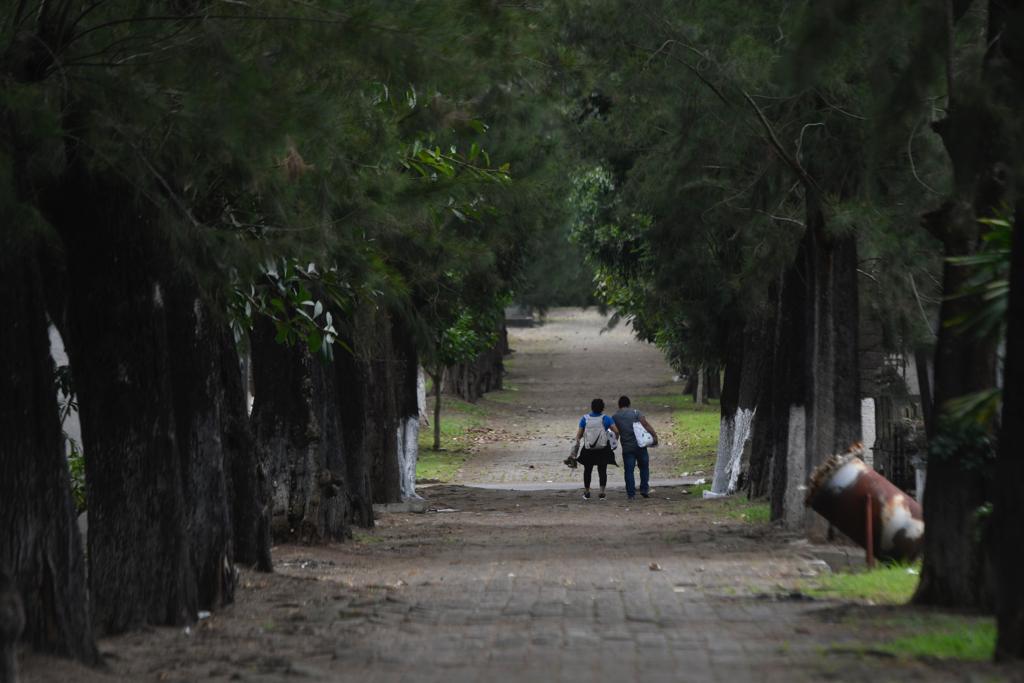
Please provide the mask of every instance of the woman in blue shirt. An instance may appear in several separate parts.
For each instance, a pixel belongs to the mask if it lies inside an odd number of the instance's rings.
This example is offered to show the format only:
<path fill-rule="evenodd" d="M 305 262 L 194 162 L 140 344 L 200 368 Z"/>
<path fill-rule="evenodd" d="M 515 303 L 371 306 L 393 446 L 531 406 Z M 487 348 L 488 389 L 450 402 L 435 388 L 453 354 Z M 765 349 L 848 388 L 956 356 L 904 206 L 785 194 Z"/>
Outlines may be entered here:
<path fill-rule="evenodd" d="M 583 498 L 589 500 L 591 496 L 590 490 L 593 470 L 596 465 L 598 471 L 600 488 L 599 499 L 606 500 L 607 468 L 609 464 L 615 465 L 614 454 L 607 435 L 610 428 L 617 436 L 620 432 L 611 417 L 602 414 L 605 406 L 603 399 L 595 398 L 591 403 L 591 412 L 580 419 L 576 440 L 578 445 L 583 440 L 582 449 L 578 457 L 578 462 L 584 465 L 584 489 Z"/>

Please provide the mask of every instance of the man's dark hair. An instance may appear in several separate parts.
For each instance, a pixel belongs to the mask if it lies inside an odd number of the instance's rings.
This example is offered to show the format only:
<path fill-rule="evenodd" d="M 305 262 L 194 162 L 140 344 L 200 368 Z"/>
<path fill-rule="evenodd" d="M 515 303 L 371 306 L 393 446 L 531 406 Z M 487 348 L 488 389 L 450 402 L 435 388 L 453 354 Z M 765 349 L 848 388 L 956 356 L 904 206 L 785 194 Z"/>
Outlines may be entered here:
<path fill-rule="evenodd" d="M 593 413 L 602 413 L 605 407 L 604 401 L 600 398 L 594 398 L 591 403 L 591 409 Z"/>
<path fill-rule="evenodd" d="M 632 404 L 628 396 L 622 395 L 618 400 L 618 406 L 621 408 L 629 407 Z"/>

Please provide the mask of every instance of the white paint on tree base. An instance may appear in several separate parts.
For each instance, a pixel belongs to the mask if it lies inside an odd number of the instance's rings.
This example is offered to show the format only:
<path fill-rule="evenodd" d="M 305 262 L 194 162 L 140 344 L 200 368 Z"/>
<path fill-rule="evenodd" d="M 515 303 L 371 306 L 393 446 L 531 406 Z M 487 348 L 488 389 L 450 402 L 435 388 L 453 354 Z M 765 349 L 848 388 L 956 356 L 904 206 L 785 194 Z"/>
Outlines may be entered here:
<path fill-rule="evenodd" d="M 873 450 L 877 436 L 875 402 L 874 398 L 863 398 L 861 401 L 861 411 L 862 441 L 864 445 L 864 460 L 868 466 L 873 468 Z"/>
<path fill-rule="evenodd" d="M 427 404 L 425 378 L 425 372 L 422 366 L 418 366 L 417 371 L 417 401 L 419 417 L 419 421 L 422 426 L 429 426 L 429 419 L 427 411 Z"/>
<path fill-rule="evenodd" d="M 400 421 L 397 430 L 397 454 L 399 467 L 400 487 L 400 493 L 403 501 L 412 500 L 420 498 L 415 490 L 416 469 L 418 459 L 419 415 L 405 418 Z"/>
<path fill-rule="evenodd" d="M 714 477 L 711 491 L 715 494 L 724 495 L 731 494 L 736 491 L 741 470 L 742 458 L 745 446 L 750 437 L 756 409 L 739 408 L 732 416 L 724 416 L 720 423 L 720 432 Z"/>
<path fill-rule="evenodd" d="M 807 475 L 806 468 L 806 415 L 804 406 L 792 405 L 789 412 L 786 482 L 785 495 L 783 501 L 783 518 L 785 526 L 790 529 L 803 529 L 806 517 L 804 501 Z"/>

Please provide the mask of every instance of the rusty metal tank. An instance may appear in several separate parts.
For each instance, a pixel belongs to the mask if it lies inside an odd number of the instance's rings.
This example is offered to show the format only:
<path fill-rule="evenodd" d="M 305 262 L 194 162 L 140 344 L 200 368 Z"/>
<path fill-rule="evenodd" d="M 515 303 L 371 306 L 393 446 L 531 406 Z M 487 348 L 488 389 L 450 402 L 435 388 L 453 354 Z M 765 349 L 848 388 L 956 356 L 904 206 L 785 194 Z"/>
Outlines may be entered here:
<path fill-rule="evenodd" d="M 869 563 L 872 556 L 889 560 L 908 561 L 917 557 L 921 551 L 924 532 L 922 509 L 919 503 L 868 466 L 860 457 L 864 452 L 863 444 L 853 444 L 848 453 L 832 456 L 812 473 L 805 504 L 820 514 L 834 526 L 868 551 Z"/>

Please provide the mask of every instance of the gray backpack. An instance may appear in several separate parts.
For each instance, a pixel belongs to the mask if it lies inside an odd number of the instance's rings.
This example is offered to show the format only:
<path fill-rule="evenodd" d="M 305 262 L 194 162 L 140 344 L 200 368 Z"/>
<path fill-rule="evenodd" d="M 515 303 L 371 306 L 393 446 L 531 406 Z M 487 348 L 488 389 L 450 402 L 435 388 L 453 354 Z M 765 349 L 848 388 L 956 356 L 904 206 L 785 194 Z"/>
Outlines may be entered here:
<path fill-rule="evenodd" d="M 608 446 L 608 434 L 603 421 L 604 415 L 594 417 L 589 414 L 585 416 L 586 423 L 583 440 L 585 449 L 602 449 Z"/>

